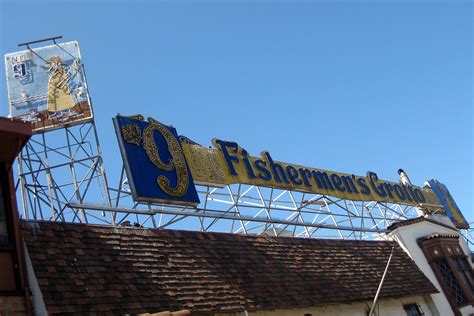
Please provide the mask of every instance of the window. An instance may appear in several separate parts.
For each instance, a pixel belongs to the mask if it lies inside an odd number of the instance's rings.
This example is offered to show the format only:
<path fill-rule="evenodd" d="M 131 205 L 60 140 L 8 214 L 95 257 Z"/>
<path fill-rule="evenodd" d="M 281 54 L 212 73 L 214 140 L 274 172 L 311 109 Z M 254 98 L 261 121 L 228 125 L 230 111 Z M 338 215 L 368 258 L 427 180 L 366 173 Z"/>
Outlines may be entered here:
<path fill-rule="evenodd" d="M 439 272 L 442 276 L 445 283 L 451 295 L 454 299 L 457 305 L 463 305 L 466 303 L 466 299 L 460 286 L 457 280 L 446 259 L 442 259 L 437 261 L 436 262 L 436 266 Z"/>
<path fill-rule="evenodd" d="M 403 307 L 405 311 L 407 316 L 420 316 L 424 315 L 424 314 L 421 309 L 421 307 L 417 304 L 406 304 L 408 305 L 404 305 Z"/>
<path fill-rule="evenodd" d="M 460 271 L 460 276 L 468 286 L 472 293 L 473 291 L 474 293 L 474 280 L 473 271 L 470 264 L 467 260 L 465 256 L 460 258 L 455 258 L 454 261 L 455 261 L 457 270 Z"/>
<path fill-rule="evenodd" d="M 432 269 L 448 300 L 455 315 L 458 315 L 460 308 L 470 304 L 474 304 L 474 297 L 473 274 L 471 266 L 459 244 L 459 236 L 455 235 L 446 235 L 436 234 L 424 238 L 418 242 Z"/>

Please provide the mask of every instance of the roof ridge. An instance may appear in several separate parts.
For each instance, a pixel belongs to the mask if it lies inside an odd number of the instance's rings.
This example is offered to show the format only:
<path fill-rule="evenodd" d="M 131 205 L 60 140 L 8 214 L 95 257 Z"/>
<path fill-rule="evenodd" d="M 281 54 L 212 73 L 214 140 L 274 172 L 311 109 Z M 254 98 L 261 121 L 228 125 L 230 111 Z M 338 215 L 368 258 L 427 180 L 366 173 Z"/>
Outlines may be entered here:
<path fill-rule="evenodd" d="M 259 239 L 265 239 L 269 240 L 277 238 L 277 239 L 298 240 L 317 240 L 323 242 L 344 242 L 351 243 L 349 242 L 366 243 L 387 243 L 389 244 L 396 243 L 395 241 L 382 239 L 378 240 L 366 240 L 350 239 L 328 238 L 315 238 L 297 237 L 283 236 L 259 235 L 255 234 L 251 235 L 236 233 L 221 232 L 209 231 L 205 232 L 193 230 L 173 229 L 154 228 L 129 226 L 117 226 L 102 224 L 81 223 L 45 221 L 45 220 L 29 220 L 22 219 L 21 222 L 27 224 L 43 224 L 56 226 L 62 226 L 66 225 L 99 228 L 115 230 L 134 231 L 145 231 L 162 232 L 172 234 L 200 234 L 218 236 L 230 236 L 238 238 Z"/>

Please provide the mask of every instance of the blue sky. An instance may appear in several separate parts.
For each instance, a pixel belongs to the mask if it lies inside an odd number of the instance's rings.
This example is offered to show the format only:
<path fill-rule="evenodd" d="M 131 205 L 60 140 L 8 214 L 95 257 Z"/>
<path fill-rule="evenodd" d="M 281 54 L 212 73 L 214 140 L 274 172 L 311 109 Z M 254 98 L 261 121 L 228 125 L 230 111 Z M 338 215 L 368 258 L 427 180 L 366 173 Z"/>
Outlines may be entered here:
<path fill-rule="evenodd" d="M 267 149 L 278 160 L 318 168 L 363 175 L 369 170 L 377 172 L 381 179 L 396 181 L 398 168 L 405 169 L 415 185 L 422 185 L 426 179 L 435 178 L 446 184 L 466 217 L 473 222 L 473 107 L 472 90 L 473 40 L 472 5 L 469 1 L 135 1 L 1 1 L 1 55 L 18 50 L 17 43 L 63 34 L 65 41 L 78 40 L 80 44 L 108 174 L 117 173 L 121 167 L 111 118 L 117 113 L 128 114 L 140 113 L 174 125 L 179 132 L 207 146 L 213 137 L 236 141 L 254 156 Z M 0 115 L 8 115 L 4 74 L 0 94 L 4 106 L 0 108 Z"/>

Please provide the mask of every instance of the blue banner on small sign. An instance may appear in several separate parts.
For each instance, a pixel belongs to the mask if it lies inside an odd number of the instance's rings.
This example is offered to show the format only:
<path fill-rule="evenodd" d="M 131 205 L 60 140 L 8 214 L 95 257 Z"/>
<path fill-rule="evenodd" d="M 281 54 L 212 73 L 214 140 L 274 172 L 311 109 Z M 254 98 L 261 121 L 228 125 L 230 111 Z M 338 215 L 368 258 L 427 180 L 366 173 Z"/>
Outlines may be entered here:
<path fill-rule="evenodd" d="M 199 204 L 199 198 L 176 131 L 173 127 L 166 126 L 150 118 L 145 122 L 142 117 L 133 118 L 118 116 L 113 120 L 122 155 L 124 160 L 128 178 L 134 200 L 144 202 L 157 202 L 183 205 L 195 205 Z"/>
<path fill-rule="evenodd" d="M 434 192 L 443 207 L 444 207 L 446 215 L 451 219 L 457 228 L 470 228 L 468 223 L 461 212 L 461 211 L 455 202 L 446 186 L 440 182 L 436 180 L 429 180 L 428 183 L 430 187 Z"/>

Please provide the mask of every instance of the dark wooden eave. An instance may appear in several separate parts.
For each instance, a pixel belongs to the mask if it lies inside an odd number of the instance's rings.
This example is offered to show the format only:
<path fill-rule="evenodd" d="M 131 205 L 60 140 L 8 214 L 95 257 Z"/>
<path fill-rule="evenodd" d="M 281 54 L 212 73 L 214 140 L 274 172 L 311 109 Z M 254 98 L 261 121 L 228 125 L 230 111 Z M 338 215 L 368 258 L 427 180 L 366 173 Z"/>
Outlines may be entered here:
<path fill-rule="evenodd" d="M 4 117 L 0 117 L 0 161 L 4 162 L 8 165 L 12 164 L 14 160 L 17 156 L 23 147 L 32 135 L 32 130 L 30 124 L 12 120 Z"/>

